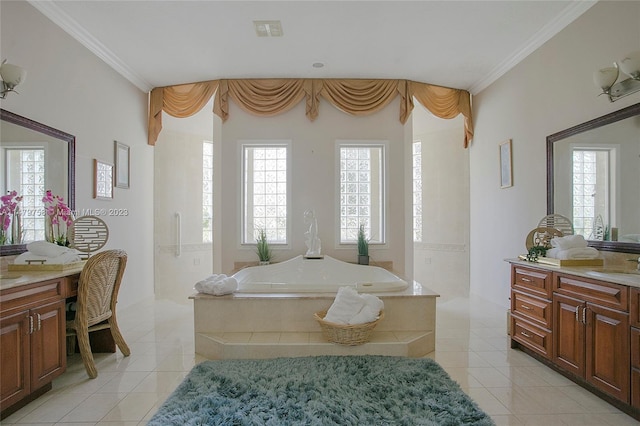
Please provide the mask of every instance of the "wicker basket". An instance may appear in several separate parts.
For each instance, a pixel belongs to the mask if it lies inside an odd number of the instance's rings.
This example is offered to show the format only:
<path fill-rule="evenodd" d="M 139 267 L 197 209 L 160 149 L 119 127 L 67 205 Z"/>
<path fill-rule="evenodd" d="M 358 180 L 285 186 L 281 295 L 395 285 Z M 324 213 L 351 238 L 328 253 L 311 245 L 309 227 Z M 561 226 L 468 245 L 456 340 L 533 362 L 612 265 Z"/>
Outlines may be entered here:
<path fill-rule="evenodd" d="M 367 323 L 362 324 L 346 325 L 324 321 L 327 311 L 316 312 L 314 316 L 321 328 L 324 336 L 328 339 L 329 342 L 352 346 L 364 344 L 369 341 L 370 334 L 376 326 L 384 317 L 384 311 L 382 310 L 377 320 Z"/>

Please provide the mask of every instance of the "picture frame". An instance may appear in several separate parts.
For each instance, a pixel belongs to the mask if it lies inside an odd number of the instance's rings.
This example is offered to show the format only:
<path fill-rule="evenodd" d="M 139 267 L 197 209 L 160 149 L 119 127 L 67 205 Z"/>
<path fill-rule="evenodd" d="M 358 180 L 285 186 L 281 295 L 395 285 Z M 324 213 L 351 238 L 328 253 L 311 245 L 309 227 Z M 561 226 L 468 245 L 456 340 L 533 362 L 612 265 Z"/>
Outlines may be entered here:
<path fill-rule="evenodd" d="M 130 185 L 130 147 L 123 143 L 114 140 L 115 176 L 115 186 L 119 188 L 129 189 Z"/>
<path fill-rule="evenodd" d="M 113 199 L 113 184 L 114 168 L 113 164 L 96 159 L 94 159 L 94 191 L 93 198 L 98 199 L 109 200 Z"/>
<path fill-rule="evenodd" d="M 512 154 L 512 140 L 510 139 L 499 144 L 499 152 L 500 174 L 500 188 L 507 188 L 513 186 Z"/>

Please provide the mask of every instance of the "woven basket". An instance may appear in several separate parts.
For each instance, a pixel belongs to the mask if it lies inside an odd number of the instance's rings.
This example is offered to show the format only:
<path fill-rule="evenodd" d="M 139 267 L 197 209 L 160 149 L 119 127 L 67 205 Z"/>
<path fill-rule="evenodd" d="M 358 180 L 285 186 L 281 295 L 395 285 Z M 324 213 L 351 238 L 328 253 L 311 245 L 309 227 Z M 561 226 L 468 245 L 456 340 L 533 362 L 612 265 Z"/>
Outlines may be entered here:
<path fill-rule="evenodd" d="M 329 342 L 352 346 L 364 344 L 369 341 L 370 334 L 376 326 L 384 317 L 384 311 L 380 311 L 378 319 L 372 322 L 362 324 L 346 325 L 324 321 L 327 311 L 315 312 L 314 317 L 321 327 L 323 334 Z"/>

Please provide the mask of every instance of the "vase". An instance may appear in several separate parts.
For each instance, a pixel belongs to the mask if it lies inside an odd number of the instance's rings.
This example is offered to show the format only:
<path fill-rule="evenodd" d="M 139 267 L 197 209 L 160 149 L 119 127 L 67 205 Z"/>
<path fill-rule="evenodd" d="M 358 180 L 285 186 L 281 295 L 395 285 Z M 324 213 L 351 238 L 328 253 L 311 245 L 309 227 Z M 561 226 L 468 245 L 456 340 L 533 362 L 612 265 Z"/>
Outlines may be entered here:
<path fill-rule="evenodd" d="M 363 265 L 369 265 L 369 256 L 367 255 L 358 255 L 358 264 Z"/>
<path fill-rule="evenodd" d="M 12 216 L 11 225 L 11 238 L 12 244 L 22 244 L 23 235 L 22 216 L 22 212 L 20 206 L 16 206 L 16 207 Z"/>
<path fill-rule="evenodd" d="M 266 261 L 259 261 L 259 265 L 262 266 L 271 264 L 270 263 L 270 261 L 268 260 L 264 260 Z"/>

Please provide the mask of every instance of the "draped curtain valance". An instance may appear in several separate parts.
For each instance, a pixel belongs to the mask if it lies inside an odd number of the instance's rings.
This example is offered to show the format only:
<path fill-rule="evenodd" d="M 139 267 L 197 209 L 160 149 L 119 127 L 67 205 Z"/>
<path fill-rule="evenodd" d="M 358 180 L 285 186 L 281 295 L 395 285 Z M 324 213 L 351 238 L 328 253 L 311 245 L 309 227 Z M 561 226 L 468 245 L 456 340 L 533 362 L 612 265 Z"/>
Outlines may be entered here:
<path fill-rule="evenodd" d="M 413 110 L 413 97 L 437 117 L 451 119 L 462 113 L 465 117 L 465 132 L 464 147 L 468 147 L 473 135 L 470 94 L 466 91 L 406 80 L 355 79 L 230 79 L 228 80 L 215 80 L 153 89 L 150 98 L 149 121 L 149 144 L 154 145 L 162 128 L 162 111 L 179 118 L 189 117 L 202 109 L 215 94 L 213 112 L 225 122 L 229 115 L 229 97 L 245 111 L 258 116 L 271 116 L 288 111 L 304 99 L 306 103 L 306 116 L 312 121 L 317 117 L 320 97 L 346 113 L 357 116 L 371 114 L 385 107 L 398 96 L 401 98 L 399 120 L 404 124 Z"/>

